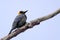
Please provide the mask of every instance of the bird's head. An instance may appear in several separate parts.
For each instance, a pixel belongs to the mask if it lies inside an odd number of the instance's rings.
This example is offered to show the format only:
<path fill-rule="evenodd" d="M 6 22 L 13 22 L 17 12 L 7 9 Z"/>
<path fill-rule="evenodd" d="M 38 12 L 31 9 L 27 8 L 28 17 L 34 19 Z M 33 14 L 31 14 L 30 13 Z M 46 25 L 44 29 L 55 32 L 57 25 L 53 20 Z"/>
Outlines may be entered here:
<path fill-rule="evenodd" d="M 28 10 L 24 11 L 20 11 L 19 10 L 18 15 L 22 14 L 25 14 Z"/>

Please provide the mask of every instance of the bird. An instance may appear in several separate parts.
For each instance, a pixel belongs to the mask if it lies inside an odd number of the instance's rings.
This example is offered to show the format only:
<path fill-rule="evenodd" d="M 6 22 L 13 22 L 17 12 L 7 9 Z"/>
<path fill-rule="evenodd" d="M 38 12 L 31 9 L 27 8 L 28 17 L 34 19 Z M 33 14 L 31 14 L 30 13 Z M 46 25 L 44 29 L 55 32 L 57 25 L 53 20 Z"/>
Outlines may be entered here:
<path fill-rule="evenodd" d="M 26 24 L 26 22 L 27 18 L 26 13 L 28 10 L 24 11 L 19 11 L 18 14 L 14 20 L 12 26 L 12 28 L 9 33 L 10 35 L 12 31 L 17 28 L 21 28 L 22 26 Z"/>

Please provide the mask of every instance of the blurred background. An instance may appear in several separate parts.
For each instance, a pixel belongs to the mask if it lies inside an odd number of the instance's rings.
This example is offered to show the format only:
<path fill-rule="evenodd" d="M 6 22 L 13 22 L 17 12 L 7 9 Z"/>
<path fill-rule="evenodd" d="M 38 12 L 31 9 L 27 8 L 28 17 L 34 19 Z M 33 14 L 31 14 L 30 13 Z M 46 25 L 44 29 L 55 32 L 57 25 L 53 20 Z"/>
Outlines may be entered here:
<path fill-rule="evenodd" d="M 58 9 L 60 8 L 60 0 L 0 0 L 0 38 L 1 38 L 7 35 L 11 29 L 12 28 L 12 24 L 14 20 L 15 16 L 16 17 L 18 13 L 18 11 L 23 10 L 28 10 L 27 14 L 26 12 L 27 18 L 27 22 L 31 22 L 30 21 L 35 19 L 41 17 L 45 16 L 54 12 Z M 58 15 L 50 19 L 40 23 L 40 25 L 38 25 L 30 29 L 29 29 L 15 37 L 10 40 L 60 40 L 60 27 L 59 22 L 60 24 L 60 17 L 59 19 L 60 15 L 59 13 Z"/>

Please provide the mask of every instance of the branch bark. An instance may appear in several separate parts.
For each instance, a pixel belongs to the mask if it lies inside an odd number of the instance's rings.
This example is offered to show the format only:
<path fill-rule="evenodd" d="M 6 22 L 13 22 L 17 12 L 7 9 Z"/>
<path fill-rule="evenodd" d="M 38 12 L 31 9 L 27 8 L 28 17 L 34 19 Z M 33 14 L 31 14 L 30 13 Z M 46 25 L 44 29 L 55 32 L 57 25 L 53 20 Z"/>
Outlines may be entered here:
<path fill-rule="evenodd" d="M 15 31 L 8 35 L 0 39 L 1 40 L 9 40 L 14 37 L 15 37 L 19 34 L 30 28 L 32 28 L 36 25 L 40 24 L 40 22 L 47 20 L 55 16 L 60 13 L 60 9 L 57 10 L 53 13 L 43 17 L 35 19 L 35 20 L 30 21 L 30 23 L 26 23 L 25 25 L 20 28 L 16 29 Z"/>

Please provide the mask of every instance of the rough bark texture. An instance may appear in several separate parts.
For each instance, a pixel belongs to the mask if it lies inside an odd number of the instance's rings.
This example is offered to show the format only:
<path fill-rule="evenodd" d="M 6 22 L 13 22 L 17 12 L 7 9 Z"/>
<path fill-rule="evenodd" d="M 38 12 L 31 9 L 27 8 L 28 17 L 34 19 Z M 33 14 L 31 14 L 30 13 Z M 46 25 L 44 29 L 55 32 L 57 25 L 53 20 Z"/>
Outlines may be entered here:
<path fill-rule="evenodd" d="M 30 21 L 30 23 L 26 23 L 23 27 L 17 29 L 13 32 L 11 34 L 7 35 L 4 37 L 0 39 L 1 40 L 9 40 L 14 37 L 15 37 L 19 34 L 30 28 L 32 28 L 36 25 L 40 24 L 40 22 L 44 21 L 53 17 L 60 13 L 60 9 L 57 10 L 53 13 L 43 17 L 35 19 L 35 20 Z"/>

